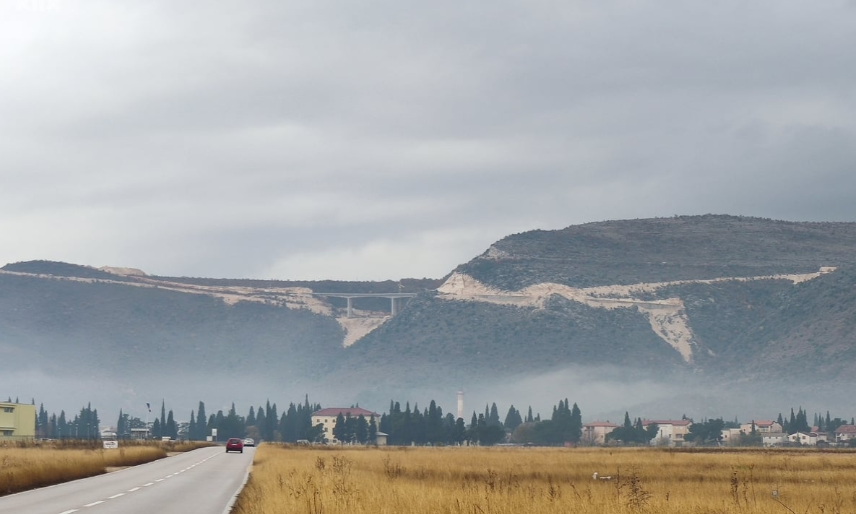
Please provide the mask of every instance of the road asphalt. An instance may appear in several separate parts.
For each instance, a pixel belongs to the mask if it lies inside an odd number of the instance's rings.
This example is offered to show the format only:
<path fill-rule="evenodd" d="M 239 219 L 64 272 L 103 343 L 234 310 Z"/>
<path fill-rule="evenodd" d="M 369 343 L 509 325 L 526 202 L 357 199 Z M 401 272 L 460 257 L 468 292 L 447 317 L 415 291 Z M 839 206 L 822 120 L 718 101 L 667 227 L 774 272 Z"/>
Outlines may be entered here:
<path fill-rule="evenodd" d="M 228 512 L 232 502 L 245 483 L 256 448 L 245 448 L 243 453 L 226 453 L 224 446 L 200 449 L 111 473 L 24 492 L 0 498 L 0 514 L 223 514 Z"/>

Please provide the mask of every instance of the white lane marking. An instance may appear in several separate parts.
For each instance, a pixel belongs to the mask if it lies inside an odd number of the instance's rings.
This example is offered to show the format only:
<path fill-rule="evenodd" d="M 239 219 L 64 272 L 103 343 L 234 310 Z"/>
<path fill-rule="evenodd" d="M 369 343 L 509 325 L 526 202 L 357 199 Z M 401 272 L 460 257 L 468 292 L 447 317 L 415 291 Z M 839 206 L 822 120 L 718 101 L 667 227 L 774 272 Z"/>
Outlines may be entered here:
<path fill-rule="evenodd" d="M 104 503 L 103 499 L 102 501 L 98 501 L 88 504 L 84 505 L 84 507 L 91 507 L 99 504 Z"/>
<path fill-rule="evenodd" d="M 76 512 L 77 512 L 78 509 L 72 509 L 70 510 L 65 511 L 61 513 L 58 514 L 70 514 Z"/>
<path fill-rule="evenodd" d="M 160 479 L 156 479 L 155 482 L 161 482 L 165 479 L 162 478 Z"/>
<path fill-rule="evenodd" d="M 144 483 L 143 487 L 147 487 L 155 484 L 152 482 L 150 482 L 145 484 Z"/>
<path fill-rule="evenodd" d="M 114 499 L 125 495 L 125 493 L 119 493 L 112 496 L 108 497 L 108 499 Z"/>
<path fill-rule="evenodd" d="M 134 492 L 140 489 L 142 487 L 137 487 L 133 488 L 127 491 L 130 492 Z"/>

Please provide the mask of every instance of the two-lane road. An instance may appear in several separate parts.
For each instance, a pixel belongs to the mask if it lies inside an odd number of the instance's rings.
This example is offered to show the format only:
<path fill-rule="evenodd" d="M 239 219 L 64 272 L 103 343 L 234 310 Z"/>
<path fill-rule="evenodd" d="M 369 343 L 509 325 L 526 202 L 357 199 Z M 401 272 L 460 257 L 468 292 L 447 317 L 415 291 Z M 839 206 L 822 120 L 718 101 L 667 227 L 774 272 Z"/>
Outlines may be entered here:
<path fill-rule="evenodd" d="M 116 472 L 16 494 L 0 498 L 0 514 L 223 514 L 245 482 L 255 449 L 246 447 L 243 453 L 225 453 L 224 446 L 196 450 Z"/>

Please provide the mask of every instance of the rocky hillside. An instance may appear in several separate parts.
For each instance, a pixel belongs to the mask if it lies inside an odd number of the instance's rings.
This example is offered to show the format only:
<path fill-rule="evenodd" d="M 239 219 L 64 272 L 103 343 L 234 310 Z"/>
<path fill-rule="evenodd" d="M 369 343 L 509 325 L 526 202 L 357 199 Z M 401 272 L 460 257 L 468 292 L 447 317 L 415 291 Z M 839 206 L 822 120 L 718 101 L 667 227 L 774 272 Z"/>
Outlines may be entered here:
<path fill-rule="evenodd" d="M 411 304 L 407 311 L 368 336 L 350 351 L 369 361 L 381 360 L 383 355 L 404 355 L 454 377 L 509 375 L 561 369 L 570 366 L 616 365 L 625 369 L 732 380 L 793 378 L 833 380 L 856 375 L 856 316 L 856 223 L 799 223 L 729 216 L 699 216 L 594 223 L 553 231 L 536 231 L 508 236 L 471 261 L 458 267 L 434 295 L 426 295 Z"/>
<path fill-rule="evenodd" d="M 844 383 L 856 374 L 856 223 L 801 223 L 728 216 L 697 216 L 593 223 L 554 231 L 534 231 L 506 237 L 441 280 L 406 280 L 398 282 L 297 282 L 155 277 L 127 268 L 102 269 L 41 261 L 11 264 L 0 269 L 0 360 L 19 369 L 35 369 L 58 377 L 91 373 L 117 384 L 136 384 L 156 377 L 172 388 L 229 376 L 229 388 L 296 388 L 298 393 L 321 386 L 337 397 L 358 398 L 374 394 L 387 401 L 392 391 L 446 389 L 522 380 L 570 369 L 620 370 L 620 376 L 681 377 L 687 381 L 728 382 L 754 380 L 767 384 L 781 378 Z M 354 299 L 355 318 L 347 319 L 344 299 L 316 293 L 415 293 L 392 318 L 388 298 Z"/>

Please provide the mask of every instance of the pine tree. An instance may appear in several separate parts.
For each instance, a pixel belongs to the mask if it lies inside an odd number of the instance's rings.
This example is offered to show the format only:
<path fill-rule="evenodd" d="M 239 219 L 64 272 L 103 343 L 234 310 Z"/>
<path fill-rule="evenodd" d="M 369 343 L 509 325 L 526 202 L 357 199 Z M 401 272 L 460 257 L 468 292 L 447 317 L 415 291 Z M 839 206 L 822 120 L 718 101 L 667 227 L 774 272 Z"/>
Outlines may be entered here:
<path fill-rule="evenodd" d="M 531 423 L 534 422 L 533 414 L 531 404 L 528 408 L 528 413 L 525 420 L 527 423 Z"/>

